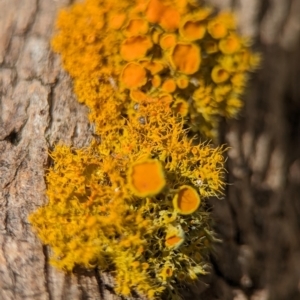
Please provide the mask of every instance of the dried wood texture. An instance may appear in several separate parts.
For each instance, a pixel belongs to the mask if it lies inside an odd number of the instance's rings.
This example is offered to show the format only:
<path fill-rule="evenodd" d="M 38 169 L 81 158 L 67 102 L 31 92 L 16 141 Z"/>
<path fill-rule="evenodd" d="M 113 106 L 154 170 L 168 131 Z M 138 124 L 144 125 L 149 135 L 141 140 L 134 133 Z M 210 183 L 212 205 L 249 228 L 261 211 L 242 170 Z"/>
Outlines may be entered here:
<path fill-rule="evenodd" d="M 229 144 L 228 177 L 229 184 L 225 200 L 211 200 L 216 230 L 223 242 L 217 245 L 212 258 L 212 273 L 186 292 L 185 299 L 229 300 L 300 299 L 300 107 L 300 45 L 299 41 L 300 21 L 300 0 L 235 0 L 209 0 L 220 8 L 232 8 L 237 12 L 241 32 L 256 39 L 264 58 L 262 69 L 254 76 L 245 99 L 246 105 L 238 120 L 224 123 L 222 127 L 223 141 Z M 50 51 L 49 43 L 57 10 L 63 6 L 68 5 L 70 1 L 32 0 L 0 0 L 0 300 L 31 299 L 73 299 L 117 299 L 110 290 L 112 279 L 107 275 L 100 275 L 95 271 L 65 275 L 48 265 L 48 249 L 42 246 L 31 230 L 27 220 L 28 214 L 46 202 L 44 176 L 48 163 L 48 151 L 58 140 L 79 147 L 88 144 L 92 131 L 87 119 L 87 108 L 79 104 L 72 93 L 72 82 L 61 67 L 59 58 Z"/>

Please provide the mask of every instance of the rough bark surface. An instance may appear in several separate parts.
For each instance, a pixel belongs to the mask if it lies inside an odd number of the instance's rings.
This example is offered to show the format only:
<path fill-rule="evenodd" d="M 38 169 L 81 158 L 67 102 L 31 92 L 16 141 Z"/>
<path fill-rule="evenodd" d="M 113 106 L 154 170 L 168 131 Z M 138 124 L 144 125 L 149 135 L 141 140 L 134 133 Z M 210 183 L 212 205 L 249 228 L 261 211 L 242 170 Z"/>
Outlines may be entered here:
<path fill-rule="evenodd" d="M 185 299 L 227 300 L 267 300 L 300 300 L 300 75 L 300 0 L 209 0 L 219 8 L 233 8 L 237 13 L 241 32 L 255 39 L 264 58 L 261 70 L 254 75 L 245 98 L 245 107 L 238 120 L 222 123 L 221 142 L 225 142 L 231 147 L 228 153 L 228 188 L 224 200 L 210 200 L 216 232 L 223 241 L 216 245 L 216 249 L 211 258 L 212 265 L 211 274 L 186 292 Z M 72 82 L 61 66 L 59 57 L 51 52 L 49 44 L 57 11 L 63 6 L 70 4 L 70 0 L 0 0 L 0 299 L 7 300 L 30 299 L 64 300 L 71 299 L 118 299 L 111 291 L 112 280 L 108 274 L 100 274 L 95 271 L 66 275 L 48 265 L 48 249 L 42 245 L 32 232 L 27 219 L 29 213 L 46 203 L 44 173 L 48 165 L 48 150 L 58 141 L 80 147 L 88 143 L 92 133 L 87 117 L 88 109 L 77 102 L 72 92 Z"/>

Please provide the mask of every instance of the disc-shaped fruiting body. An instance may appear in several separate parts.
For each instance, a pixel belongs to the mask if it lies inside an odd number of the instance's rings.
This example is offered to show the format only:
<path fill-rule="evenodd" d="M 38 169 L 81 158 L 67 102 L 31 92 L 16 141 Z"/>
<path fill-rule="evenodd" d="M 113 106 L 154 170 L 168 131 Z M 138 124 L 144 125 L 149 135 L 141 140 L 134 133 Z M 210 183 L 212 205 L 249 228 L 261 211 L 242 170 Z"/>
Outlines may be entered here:
<path fill-rule="evenodd" d="M 184 232 L 181 226 L 179 225 L 175 226 L 169 225 L 167 229 L 165 240 L 165 246 L 170 249 L 176 249 L 184 242 L 185 238 Z"/>
<path fill-rule="evenodd" d="M 181 98 L 179 98 L 173 103 L 172 108 L 175 114 L 179 114 L 182 117 L 188 116 L 187 115 L 189 111 L 189 105 L 187 101 Z"/>
<path fill-rule="evenodd" d="M 120 80 L 123 85 L 129 89 L 132 89 L 137 88 L 142 86 L 146 83 L 147 79 L 146 72 L 145 68 L 139 64 L 134 62 L 129 62 L 131 63 L 126 64 L 122 71 L 120 78 Z"/>
<path fill-rule="evenodd" d="M 212 69 L 211 76 L 213 81 L 218 84 L 227 81 L 229 79 L 230 75 L 226 70 L 219 65 L 217 65 Z"/>
<path fill-rule="evenodd" d="M 179 76 L 176 80 L 176 83 L 178 87 L 178 88 L 182 89 L 186 89 L 188 87 L 189 83 L 189 77 L 185 75 L 183 75 Z"/>
<path fill-rule="evenodd" d="M 185 39 L 191 41 L 193 41 L 201 39 L 205 36 L 206 32 L 207 22 L 205 19 L 208 17 L 211 12 L 211 10 L 207 9 L 208 10 L 203 9 L 205 10 L 200 10 L 199 13 L 188 15 L 182 20 L 179 30 L 180 35 Z"/>
<path fill-rule="evenodd" d="M 168 33 L 170 34 L 163 34 L 160 38 L 159 43 L 160 47 L 164 50 L 167 50 L 172 48 L 176 45 L 177 39 L 177 35 L 173 33 Z"/>
<path fill-rule="evenodd" d="M 198 193 L 195 189 L 190 186 L 186 185 L 184 185 L 180 187 L 178 192 L 173 199 L 173 204 L 174 208 L 179 214 L 186 215 L 194 213 L 198 208 L 200 205 L 201 201 L 200 197 Z"/>
<path fill-rule="evenodd" d="M 159 193 L 166 185 L 166 181 L 163 167 L 160 161 L 155 159 L 145 159 L 132 164 L 128 171 L 127 176 L 129 186 L 134 195 L 140 197 L 144 197 L 153 196 Z"/>
<path fill-rule="evenodd" d="M 135 19 L 130 19 L 128 23 L 123 32 L 125 36 L 134 36 L 143 35 L 147 34 L 147 33 L 149 29 L 149 25 L 147 21 L 141 18 L 133 18 Z"/>
<path fill-rule="evenodd" d="M 147 7 L 146 12 L 146 16 L 147 20 L 151 23 L 158 23 L 164 30 L 169 31 L 175 31 L 179 26 L 181 16 L 178 10 L 170 5 L 165 5 L 162 1 L 156 0 L 150 0 Z"/>
<path fill-rule="evenodd" d="M 174 79 L 170 78 L 167 79 L 163 82 L 162 87 L 161 87 L 164 92 L 169 93 L 173 93 L 176 89 L 176 83 Z"/>
<path fill-rule="evenodd" d="M 219 47 L 222 53 L 226 54 L 230 55 L 238 52 L 242 46 L 241 43 L 240 39 L 237 35 L 233 34 L 230 35 L 224 39 L 222 39 L 219 43 Z"/>
<path fill-rule="evenodd" d="M 198 45 L 191 43 L 177 43 L 175 47 L 173 48 L 170 59 L 171 59 L 171 63 L 174 68 L 180 72 L 190 75 L 195 73 L 199 70 L 201 62 L 201 53 L 200 48 Z"/>
<path fill-rule="evenodd" d="M 126 61 L 130 61 L 140 59 L 146 56 L 147 52 L 151 49 L 153 45 L 150 38 L 147 36 L 142 35 L 138 35 L 136 36 L 132 36 L 123 41 L 120 48 L 120 53 L 122 58 Z"/>

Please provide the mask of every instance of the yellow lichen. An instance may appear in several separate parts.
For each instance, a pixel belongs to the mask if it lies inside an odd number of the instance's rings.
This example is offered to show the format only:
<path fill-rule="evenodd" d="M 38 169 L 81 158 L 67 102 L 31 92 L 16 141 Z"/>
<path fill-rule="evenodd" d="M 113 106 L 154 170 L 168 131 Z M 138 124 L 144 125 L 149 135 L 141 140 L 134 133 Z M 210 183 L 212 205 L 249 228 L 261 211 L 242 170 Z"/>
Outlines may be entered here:
<path fill-rule="evenodd" d="M 172 106 L 173 109 L 175 113 L 181 115 L 179 116 L 185 117 L 188 113 L 189 106 L 187 102 L 183 99 L 180 99 L 180 98 L 176 100 Z"/>
<path fill-rule="evenodd" d="M 146 104 L 141 101 L 134 117 L 126 122 L 121 131 L 117 128 L 101 136 L 101 143 L 94 141 L 84 150 L 72 149 L 66 146 L 57 146 L 51 155 L 55 163 L 47 175 L 47 192 L 49 203 L 31 215 L 30 221 L 44 244 L 50 245 L 54 254 L 50 261 L 58 267 L 70 271 L 77 266 L 88 268 L 98 266 L 102 269 L 115 272 L 115 291 L 123 295 L 130 295 L 133 290 L 156 299 L 168 288 L 162 284 L 166 279 L 169 285 L 179 271 L 173 269 L 166 263 L 165 267 L 173 270 L 169 277 L 159 277 L 163 269 L 157 268 L 166 253 L 170 253 L 188 279 L 192 271 L 188 265 L 197 258 L 182 245 L 184 241 L 190 242 L 194 233 L 208 227 L 206 213 L 200 209 L 189 215 L 177 214 L 170 199 L 174 198 L 177 192 L 176 186 L 180 184 L 193 184 L 202 197 L 219 194 L 223 187 L 223 163 L 222 149 L 203 144 L 196 145 L 188 137 L 187 132 L 183 129 L 184 123 L 169 111 L 160 99 L 153 99 Z M 183 221 L 195 223 L 196 230 L 185 236 L 180 225 Z M 207 247 L 199 250 L 204 258 Z M 205 261 L 202 257 L 198 262 L 201 267 Z M 185 262 L 179 259 L 186 252 Z M 145 261 L 149 254 L 152 260 Z M 165 237 L 158 235 L 159 230 Z M 161 161 L 165 161 L 163 170 Z M 200 177 L 204 184 L 199 184 Z M 174 255 L 175 248 L 179 252 Z"/>
<path fill-rule="evenodd" d="M 231 54 L 235 53 L 239 51 L 241 47 L 241 43 L 239 38 L 235 35 L 231 34 L 231 35 L 227 37 L 219 42 L 219 47 L 221 51 L 225 54 Z"/>
<path fill-rule="evenodd" d="M 172 249 L 176 249 L 181 246 L 185 239 L 184 231 L 183 230 L 180 225 L 177 225 L 175 228 L 173 225 L 169 225 L 166 232 L 165 242 L 165 246 L 168 248 Z"/>
<path fill-rule="evenodd" d="M 214 67 L 211 74 L 212 78 L 213 81 L 218 84 L 219 83 L 221 83 L 227 80 L 229 80 L 228 79 L 230 75 L 227 71 L 220 66 L 218 66 L 218 65 Z"/>

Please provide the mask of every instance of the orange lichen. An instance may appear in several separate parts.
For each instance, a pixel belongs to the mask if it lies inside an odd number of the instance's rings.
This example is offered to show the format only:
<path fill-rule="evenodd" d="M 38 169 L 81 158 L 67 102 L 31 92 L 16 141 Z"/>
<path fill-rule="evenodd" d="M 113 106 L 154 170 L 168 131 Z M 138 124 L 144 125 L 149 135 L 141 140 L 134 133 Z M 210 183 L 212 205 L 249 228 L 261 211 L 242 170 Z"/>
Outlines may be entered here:
<path fill-rule="evenodd" d="M 158 75 L 154 75 L 152 79 L 151 80 L 152 86 L 156 88 L 158 88 L 161 84 L 162 80 L 160 76 Z"/>
<path fill-rule="evenodd" d="M 176 247 L 183 242 L 183 239 L 181 237 L 177 236 L 173 235 L 175 236 L 171 236 L 167 238 L 166 239 L 165 243 L 167 247 L 171 248 L 172 247 Z"/>
<path fill-rule="evenodd" d="M 152 75 L 154 75 L 162 72 L 166 67 L 162 60 L 141 60 L 140 63 L 148 70 L 149 70 Z"/>
<path fill-rule="evenodd" d="M 165 50 L 173 48 L 176 44 L 177 40 L 177 38 L 176 34 L 166 34 L 162 35 L 159 41 L 160 47 Z"/>
<path fill-rule="evenodd" d="M 174 79 L 170 78 L 166 80 L 165 80 L 162 85 L 162 90 L 168 93 L 173 93 L 176 89 L 176 83 Z"/>
<path fill-rule="evenodd" d="M 126 19 L 126 14 L 124 13 L 118 13 L 116 14 L 111 14 L 109 17 L 109 26 L 114 29 L 117 30 L 121 28 L 124 23 Z"/>
<path fill-rule="evenodd" d="M 147 21 L 143 19 L 139 18 L 135 19 L 131 19 L 127 25 L 124 30 L 124 34 L 127 36 L 131 36 L 144 35 L 147 33 L 149 29 L 149 25 Z"/>
<path fill-rule="evenodd" d="M 143 102 L 145 102 L 149 97 L 149 96 L 140 90 L 138 89 L 132 89 L 130 92 L 130 96 L 133 101 L 138 103 Z"/>
<path fill-rule="evenodd" d="M 164 104 L 166 107 L 170 107 L 168 106 L 173 102 L 173 98 L 171 94 L 166 94 L 168 93 L 161 95 L 159 98 L 159 102 Z"/>
<path fill-rule="evenodd" d="M 202 21 L 196 20 L 187 20 L 181 25 L 180 30 L 180 34 L 186 39 L 192 41 L 196 40 L 201 39 L 203 38 L 206 32 L 206 23 Z"/>
<path fill-rule="evenodd" d="M 152 40 L 154 44 L 158 44 L 161 36 L 162 35 L 164 31 L 159 27 L 154 27 L 153 29 L 152 27 L 151 36 Z"/>
<path fill-rule="evenodd" d="M 162 3 L 162 1 L 156 0 L 150 0 L 148 6 L 146 10 L 146 17 L 150 23 L 159 23 L 165 30 L 169 31 L 173 31 L 177 29 L 179 25 L 180 19 L 180 15 L 179 11 L 171 6 L 167 6 Z"/>
<path fill-rule="evenodd" d="M 255 69 L 259 62 L 259 56 L 251 52 L 249 48 L 249 41 L 240 37 L 237 33 L 235 21 L 231 12 L 226 13 L 218 12 L 209 7 L 204 7 L 195 0 L 159 0 L 135 1 L 125 0 L 121 2 L 103 0 L 85 0 L 60 15 L 58 23 L 58 33 L 53 40 L 53 46 L 57 52 L 61 53 L 64 66 L 74 80 L 74 90 L 80 102 L 85 103 L 90 109 L 90 120 L 101 126 L 105 123 L 120 125 L 124 120 L 122 116 L 130 113 L 132 106 L 127 102 L 131 100 L 122 93 L 120 76 L 126 62 L 134 62 L 143 65 L 147 72 L 148 79 L 142 91 L 154 97 L 159 97 L 164 87 L 159 78 L 154 76 L 159 74 L 163 82 L 167 78 L 174 77 L 181 97 L 188 101 L 190 108 L 186 119 L 187 125 L 208 138 L 216 138 L 218 120 L 221 116 L 228 115 L 226 102 L 228 97 L 224 95 L 221 102 L 214 98 L 213 91 L 219 84 L 210 77 L 214 66 L 219 65 L 230 74 L 229 80 L 237 73 L 246 73 Z M 201 99 L 197 99 L 197 103 L 189 97 L 199 85 L 200 81 L 212 86 L 212 93 L 209 104 Z M 233 84 L 231 94 L 240 99 L 245 87 L 239 84 Z M 187 75 L 187 80 L 178 80 L 179 75 Z M 95 111 L 95 107 L 101 108 L 101 113 Z M 113 114 L 104 112 L 104 106 L 106 111 L 113 110 Z M 112 104 L 112 97 L 118 104 Z M 233 105 L 229 110 L 233 111 Z M 112 117 L 118 115 L 118 119 Z"/>
<path fill-rule="evenodd" d="M 146 10 L 146 16 L 149 22 L 153 23 L 157 23 L 160 21 L 161 17 L 164 12 L 166 8 L 166 6 L 162 4 L 162 1 L 156 0 L 150 0 L 148 6 Z"/>
<path fill-rule="evenodd" d="M 143 197 L 152 196 L 157 194 L 165 187 L 166 183 L 165 176 L 161 162 L 157 160 L 151 159 L 147 159 L 132 164 L 128 171 L 127 176 L 128 182 L 130 187 L 132 191 L 136 196 Z"/>
<path fill-rule="evenodd" d="M 178 192 L 174 198 L 173 201 L 173 205 L 175 209 L 176 210 L 181 214 L 186 215 L 194 213 L 198 208 L 201 202 L 200 197 L 195 189 L 190 186 L 186 185 L 182 186 L 181 186 Z"/>
<path fill-rule="evenodd" d="M 140 36 L 136 36 L 130 37 L 123 42 L 121 46 L 120 51 L 122 58 L 127 61 L 130 61 L 138 59 L 145 57 L 147 52 L 151 49 L 153 45 L 150 38 L 147 36 L 138 35 Z"/>
<path fill-rule="evenodd" d="M 169 6 L 164 9 L 164 10 L 159 23 L 166 31 L 174 31 L 177 29 L 178 29 L 180 21 L 180 14 L 178 10 L 170 6 Z"/>
<path fill-rule="evenodd" d="M 178 43 L 174 48 L 171 55 L 171 61 L 174 66 L 174 68 L 185 74 L 193 74 L 199 70 L 201 62 L 201 54 L 200 49 L 196 44 L 184 43 Z"/>
<path fill-rule="evenodd" d="M 131 62 L 126 65 L 123 69 L 120 79 L 123 84 L 128 88 L 130 89 L 137 88 L 143 86 L 146 82 L 147 80 L 146 71 L 144 67 L 137 63 Z"/>

